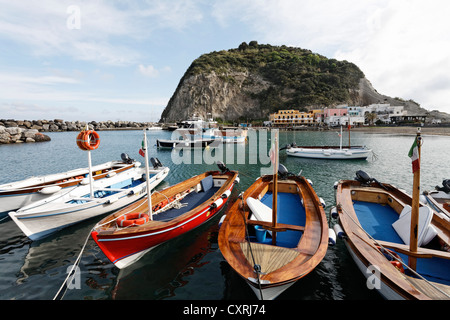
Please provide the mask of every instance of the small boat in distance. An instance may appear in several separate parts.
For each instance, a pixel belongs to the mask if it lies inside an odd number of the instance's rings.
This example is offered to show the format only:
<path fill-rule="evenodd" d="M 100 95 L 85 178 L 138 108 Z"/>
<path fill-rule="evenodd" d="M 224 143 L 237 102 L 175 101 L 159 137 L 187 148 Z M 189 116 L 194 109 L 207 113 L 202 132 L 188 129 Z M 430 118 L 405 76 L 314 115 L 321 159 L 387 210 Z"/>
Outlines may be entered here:
<path fill-rule="evenodd" d="M 219 247 L 222 254 L 230 266 L 244 279 L 260 300 L 272 300 L 297 281 L 311 272 L 323 259 L 327 251 L 329 234 L 325 212 L 320 200 L 309 182 L 304 177 L 291 174 L 281 164 L 279 174 L 261 176 L 241 195 L 227 211 L 219 231 Z M 278 168 L 278 159 L 274 166 Z"/>
<path fill-rule="evenodd" d="M 130 265 L 139 259 L 146 253 L 165 242 L 182 235 L 208 221 L 221 210 L 229 198 L 235 184 L 238 180 L 238 173 L 227 169 L 222 163 L 218 163 L 220 171 L 208 171 L 188 179 L 175 185 L 159 191 L 155 191 L 151 196 L 142 199 L 108 216 L 96 224 L 91 233 L 93 239 L 109 260 L 121 269 Z"/>
<path fill-rule="evenodd" d="M 372 154 L 372 150 L 367 148 L 366 146 L 350 146 L 350 140 L 349 142 L 349 146 L 342 146 L 342 127 L 341 125 L 340 140 L 340 146 L 297 146 L 296 143 L 293 143 L 282 148 L 282 149 L 286 149 L 286 155 L 291 156 L 304 158 L 323 159 L 343 160 L 360 159 L 366 159 Z"/>

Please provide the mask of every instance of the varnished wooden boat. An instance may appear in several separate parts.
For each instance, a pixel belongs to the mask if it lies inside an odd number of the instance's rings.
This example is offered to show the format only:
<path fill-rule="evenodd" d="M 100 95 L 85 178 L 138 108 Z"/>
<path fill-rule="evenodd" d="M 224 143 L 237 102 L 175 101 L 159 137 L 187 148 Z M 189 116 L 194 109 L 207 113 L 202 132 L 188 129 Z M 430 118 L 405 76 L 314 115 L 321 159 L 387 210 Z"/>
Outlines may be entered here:
<path fill-rule="evenodd" d="M 33 177 L 20 181 L 13 182 L 0 185 L 0 212 L 7 212 L 21 208 L 32 203 L 49 197 L 59 193 L 66 192 L 71 188 L 90 183 L 87 178 L 89 172 L 89 168 L 81 168 L 61 173 L 47 175 L 43 176 Z M 112 161 L 97 165 L 92 167 L 93 180 L 98 180 L 110 175 L 119 173 L 141 165 L 139 162 L 127 159 L 120 161 Z"/>
<path fill-rule="evenodd" d="M 238 178 L 238 173 L 221 166 L 222 171 L 209 171 L 152 194 L 149 211 L 149 199 L 145 198 L 105 218 L 94 227 L 91 236 L 109 260 L 119 268 L 123 268 L 135 262 L 146 253 L 161 244 L 185 233 L 199 226 L 210 219 L 220 211 L 227 201 Z"/>
<path fill-rule="evenodd" d="M 363 172 L 359 171 L 355 180 L 349 180 L 339 181 L 336 185 L 336 198 L 338 222 L 335 226 L 335 230 L 340 233 L 352 257 L 363 274 L 367 277 L 372 289 L 376 289 L 385 298 L 391 300 L 415 300 L 450 299 L 450 253 L 448 249 L 450 237 L 450 219 L 439 212 L 434 212 L 428 207 L 421 203 L 418 209 L 418 218 L 417 249 L 411 249 L 410 232 L 411 215 L 413 203 L 413 198 L 409 195 L 389 184 L 382 184 L 371 178 Z"/>
<path fill-rule="evenodd" d="M 286 175 L 275 178 L 271 175 L 261 177 L 254 182 L 229 209 L 219 231 L 219 247 L 225 259 L 230 265 L 251 287 L 259 299 L 270 300 L 275 298 L 298 280 L 312 271 L 322 260 L 326 253 L 328 245 L 328 228 L 324 210 L 318 197 L 309 182 L 303 177 L 292 175 Z M 277 194 L 275 206 L 276 210 L 276 216 L 274 220 L 272 214 L 274 194 Z M 277 187 L 274 191 L 274 180 Z"/>

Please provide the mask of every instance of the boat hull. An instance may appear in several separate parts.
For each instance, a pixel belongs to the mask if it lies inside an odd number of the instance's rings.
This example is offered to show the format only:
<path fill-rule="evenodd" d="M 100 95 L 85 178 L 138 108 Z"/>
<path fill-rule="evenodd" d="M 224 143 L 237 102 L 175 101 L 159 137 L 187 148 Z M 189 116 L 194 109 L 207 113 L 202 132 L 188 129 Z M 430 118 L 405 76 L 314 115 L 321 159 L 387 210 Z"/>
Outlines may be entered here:
<path fill-rule="evenodd" d="M 226 178 L 227 182 L 210 198 L 205 202 L 178 217 L 172 218 L 167 221 L 151 221 L 141 226 L 137 226 L 123 230 L 117 229 L 114 232 L 114 217 L 118 217 L 126 213 L 137 210 L 144 213 L 149 210 L 143 208 L 148 205 L 147 199 L 143 199 L 131 208 L 126 208 L 99 222 L 99 226 L 105 225 L 105 229 L 95 227 L 91 235 L 94 240 L 107 257 L 113 263 L 119 268 L 125 268 L 139 259 L 146 253 L 163 243 L 180 236 L 190 231 L 203 224 L 214 217 L 223 207 L 227 203 L 228 197 L 223 197 L 224 194 L 230 194 L 232 190 L 238 173 L 232 173 Z M 160 192 L 166 194 L 168 198 L 172 197 L 173 190 L 177 190 L 186 189 L 182 182 L 176 185 Z M 159 206 L 160 202 L 155 201 L 157 195 L 152 195 L 152 206 Z"/>
<path fill-rule="evenodd" d="M 319 199 L 307 180 L 302 177 L 290 177 L 282 181 L 278 181 L 278 205 L 277 226 L 273 226 L 271 205 L 273 200 L 272 195 L 273 185 L 271 176 L 265 176 L 258 179 L 244 192 L 243 199 L 239 199 L 227 210 L 225 218 L 219 230 L 219 247 L 224 257 L 229 264 L 246 282 L 260 299 L 268 300 L 276 297 L 300 279 L 308 274 L 318 265 L 325 255 L 328 245 L 328 228 L 324 211 Z M 255 272 L 256 265 L 260 270 L 259 281 Z M 275 233 L 277 238 L 273 244 Z"/>
<path fill-rule="evenodd" d="M 104 197 L 88 201 L 84 201 L 82 195 L 89 194 L 89 186 L 81 186 L 62 195 L 57 195 L 39 202 L 32 203 L 31 205 L 9 213 L 11 218 L 28 238 L 35 240 L 41 239 L 57 231 L 69 226 L 91 218 L 99 216 L 119 209 L 129 204 L 138 200 L 146 195 L 146 182 L 143 178 L 139 183 L 131 187 Z M 126 180 L 137 179 L 144 174 L 143 168 L 134 168 L 107 179 L 101 180 L 94 184 L 94 190 L 108 190 L 108 187 Z M 150 178 L 150 189 L 155 188 L 167 175 L 170 169 L 164 168 Z"/>
<path fill-rule="evenodd" d="M 319 148 L 297 147 L 293 147 L 286 150 L 286 155 L 291 156 L 304 158 L 321 159 L 345 160 L 352 159 L 367 159 L 373 151 L 365 148 Z"/>
<path fill-rule="evenodd" d="M 377 290 L 385 299 L 394 300 L 414 300 L 449 299 L 450 295 L 448 272 L 450 253 L 443 251 L 440 244 L 441 240 L 448 243 L 450 223 L 447 219 L 422 204 L 419 209 L 418 242 L 417 253 L 411 253 L 408 244 L 402 239 L 409 238 L 410 220 L 405 219 L 411 212 L 412 197 L 390 185 L 377 183 L 363 184 L 357 181 L 346 180 L 338 183 L 336 189 L 336 200 L 338 216 L 338 224 L 342 229 L 344 235 L 343 239 L 350 255 L 367 280 L 368 288 Z M 409 268 L 410 256 L 415 257 L 418 267 Z M 405 229 L 399 228 L 402 221 L 406 221 Z M 403 230 L 407 230 L 406 238 Z"/>
<path fill-rule="evenodd" d="M 72 170 L 67 172 L 29 178 L 21 181 L 0 185 L 0 208 L 1 212 L 8 212 L 28 205 L 34 202 L 43 200 L 57 194 L 61 194 L 67 192 L 73 188 L 78 186 L 84 182 L 85 177 L 89 172 L 89 168 L 82 168 Z M 95 181 L 106 177 L 109 173 L 114 172 L 119 173 L 139 165 L 141 163 L 128 164 L 118 161 L 113 161 L 98 165 L 92 167 L 92 172 L 97 173 L 93 177 Z M 51 188 L 58 191 L 51 192 Z"/>
<path fill-rule="evenodd" d="M 205 148 L 211 145 L 215 140 L 216 139 L 187 140 L 185 141 L 179 140 L 168 140 L 158 139 L 157 142 L 157 147 L 159 148 L 174 149 L 181 149 L 186 148 L 184 149 L 199 148 Z"/>

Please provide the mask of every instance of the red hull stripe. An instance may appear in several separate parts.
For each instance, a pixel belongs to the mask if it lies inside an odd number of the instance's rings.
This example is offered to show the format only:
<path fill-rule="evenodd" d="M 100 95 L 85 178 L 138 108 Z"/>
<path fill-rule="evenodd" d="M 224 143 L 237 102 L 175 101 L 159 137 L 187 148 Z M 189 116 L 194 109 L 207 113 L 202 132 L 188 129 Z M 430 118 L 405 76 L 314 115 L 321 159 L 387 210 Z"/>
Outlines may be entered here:
<path fill-rule="evenodd" d="M 182 223 L 171 228 L 164 229 L 156 232 L 143 234 L 144 235 L 140 235 L 128 237 L 119 238 L 101 239 L 99 237 L 98 241 L 117 241 L 128 240 L 145 237 L 151 236 L 171 231 L 175 229 L 179 228 L 197 218 L 208 211 L 209 209 L 208 207 L 207 209 L 201 212 L 195 216 L 190 219 L 185 221 Z"/>

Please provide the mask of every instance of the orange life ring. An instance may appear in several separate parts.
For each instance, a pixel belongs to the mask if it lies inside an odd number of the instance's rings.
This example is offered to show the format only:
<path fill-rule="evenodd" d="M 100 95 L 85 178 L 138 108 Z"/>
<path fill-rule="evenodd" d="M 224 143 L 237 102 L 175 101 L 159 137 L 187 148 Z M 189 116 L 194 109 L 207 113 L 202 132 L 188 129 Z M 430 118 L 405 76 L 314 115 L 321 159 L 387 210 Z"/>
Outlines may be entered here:
<path fill-rule="evenodd" d="M 405 272 L 402 264 L 400 261 L 402 261 L 401 257 L 395 252 L 391 250 L 387 249 L 383 249 L 388 252 L 390 252 L 385 254 L 379 246 L 376 246 L 379 251 L 388 259 L 388 255 L 390 264 L 393 266 L 402 273 L 404 273 Z M 397 259 L 392 258 L 390 255 L 392 255 Z M 394 259 L 392 260 L 390 260 L 390 259 Z"/>
<path fill-rule="evenodd" d="M 144 224 L 149 221 L 149 215 L 145 213 L 129 213 L 131 214 L 126 214 L 119 217 L 116 221 L 117 226 L 120 227 L 124 227 L 135 226 Z"/>
<path fill-rule="evenodd" d="M 93 150 L 97 149 L 100 143 L 100 140 L 99 135 L 96 131 L 92 130 L 86 130 L 80 132 L 77 137 L 77 144 L 80 149 L 85 151 L 89 150 Z"/>

